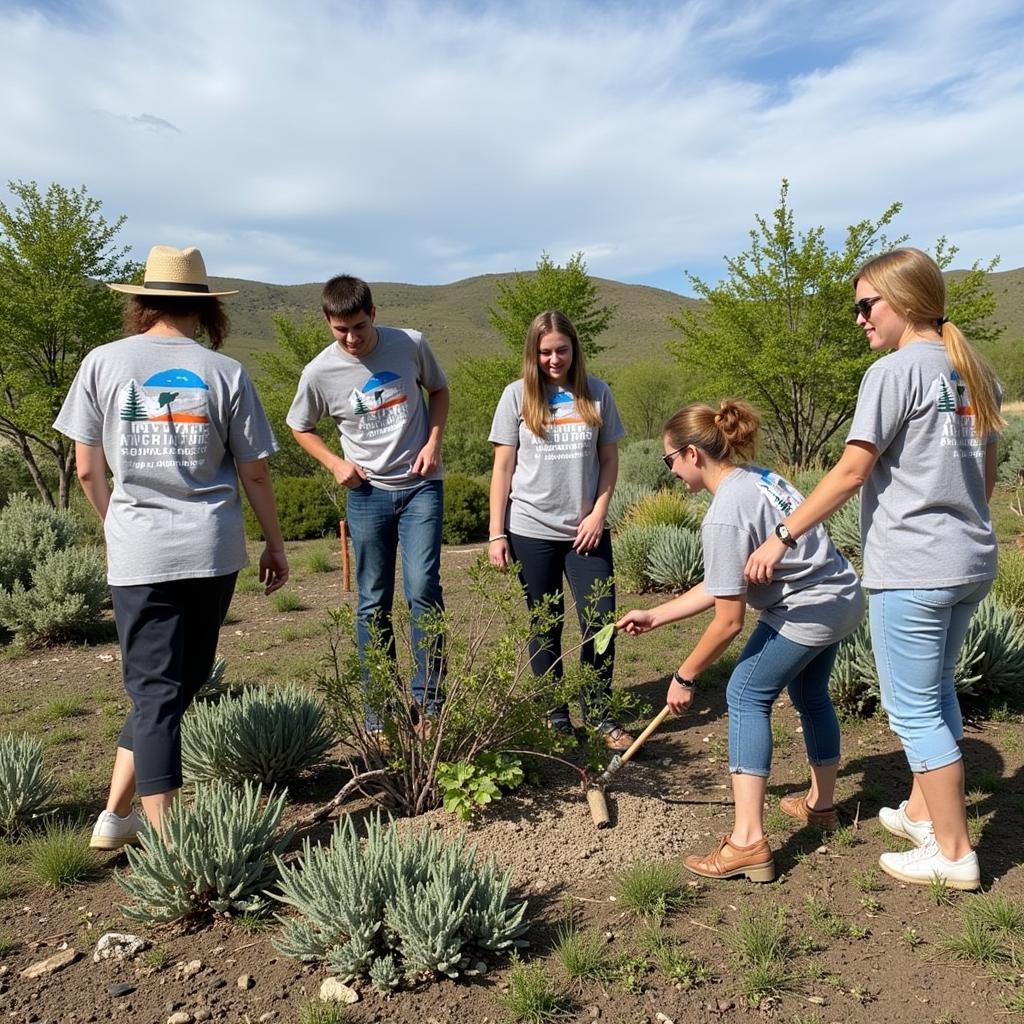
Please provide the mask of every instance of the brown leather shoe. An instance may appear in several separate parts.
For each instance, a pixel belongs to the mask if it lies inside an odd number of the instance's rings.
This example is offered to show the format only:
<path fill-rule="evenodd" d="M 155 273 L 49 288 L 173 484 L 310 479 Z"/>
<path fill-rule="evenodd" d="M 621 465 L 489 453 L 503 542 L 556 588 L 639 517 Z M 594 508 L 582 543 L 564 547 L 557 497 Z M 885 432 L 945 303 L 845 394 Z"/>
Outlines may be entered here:
<path fill-rule="evenodd" d="M 634 737 L 619 726 L 612 726 L 602 732 L 607 749 L 614 753 L 624 753 L 631 746 L 634 741 Z"/>
<path fill-rule="evenodd" d="M 838 814 L 835 807 L 824 809 L 814 810 L 809 807 L 807 801 L 809 793 L 802 795 L 789 795 L 781 799 L 779 805 L 781 810 L 788 815 L 824 831 L 833 831 L 839 828 Z"/>
<path fill-rule="evenodd" d="M 716 850 L 704 856 L 691 855 L 685 858 L 684 865 L 688 871 L 703 877 L 723 879 L 744 876 L 753 882 L 769 882 L 774 880 L 776 875 L 773 854 L 765 837 L 750 846 L 735 846 L 726 834 Z"/>

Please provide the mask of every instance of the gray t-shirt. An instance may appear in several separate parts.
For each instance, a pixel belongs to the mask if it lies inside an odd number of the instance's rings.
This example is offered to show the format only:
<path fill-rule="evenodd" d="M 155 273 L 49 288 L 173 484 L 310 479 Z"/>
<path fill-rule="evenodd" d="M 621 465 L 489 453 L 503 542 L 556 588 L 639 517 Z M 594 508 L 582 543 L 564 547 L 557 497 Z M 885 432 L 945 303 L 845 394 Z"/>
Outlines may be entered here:
<path fill-rule="evenodd" d="M 748 557 L 773 533 L 775 529 L 804 499 L 792 485 L 769 469 L 750 465 L 740 465 L 721 481 L 702 523 L 706 592 L 717 597 L 745 595 L 748 606 L 761 611 L 761 620 L 788 639 L 805 646 L 820 647 L 837 642 L 855 630 L 864 616 L 864 597 L 856 574 L 820 525 L 804 534 L 780 561 L 769 584 L 749 587 L 743 575 Z"/>
<path fill-rule="evenodd" d="M 548 399 L 545 438 L 538 438 L 522 420 L 523 382 L 519 379 L 506 387 L 496 409 L 489 438 L 490 443 L 512 446 L 517 449 L 515 470 L 512 478 L 507 527 L 514 534 L 544 539 L 573 540 L 581 520 L 593 510 L 600 472 L 598 447 L 617 443 L 626 434 L 609 388 L 604 382 L 590 376 L 588 380 L 590 392 L 601 418 L 600 428 L 591 427 L 577 414 L 573 393 L 563 388 L 549 385 L 546 389 Z"/>
<path fill-rule="evenodd" d="M 865 588 L 874 589 L 940 588 L 995 578 L 997 570 L 997 545 L 986 496 L 984 467 L 986 443 L 997 438 L 979 439 L 974 432 L 974 418 L 966 385 L 952 367 L 941 342 L 915 341 L 877 361 L 864 375 L 847 441 L 867 441 L 879 450 L 879 456 L 862 490 L 861 522 Z"/>
<path fill-rule="evenodd" d="M 428 414 L 421 388 L 433 393 L 447 386 L 447 379 L 424 337 L 417 331 L 377 326 L 377 346 L 364 358 L 351 357 L 334 341 L 306 365 L 286 420 L 295 431 L 312 431 L 324 416 L 332 417 L 340 433 L 344 457 L 363 468 L 371 485 L 387 490 L 398 490 L 414 486 L 426 479 L 439 479 L 444 475 L 440 467 L 426 477 L 411 473 L 413 463 L 429 436 Z"/>
<path fill-rule="evenodd" d="M 270 456 L 278 447 L 249 375 L 237 361 L 184 338 L 147 335 L 126 338 L 95 348 L 85 356 L 53 427 L 77 442 L 102 447 L 113 477 L 113 490 L 105 522 L 109 584 L 123 586 L 228 574 L 248 563 L 235 461 L 253 461 Z"/>

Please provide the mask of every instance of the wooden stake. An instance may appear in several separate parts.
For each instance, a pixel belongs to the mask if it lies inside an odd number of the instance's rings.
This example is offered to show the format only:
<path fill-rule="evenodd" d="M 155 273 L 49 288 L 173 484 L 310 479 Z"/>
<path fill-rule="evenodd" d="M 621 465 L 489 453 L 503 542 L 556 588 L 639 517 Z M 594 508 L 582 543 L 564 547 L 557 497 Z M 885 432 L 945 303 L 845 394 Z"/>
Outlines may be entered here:
<path fill-rule="evenodd" d="M 339 532 L 343 579 L 343 590 L 347 593 L 351 592 L 351 573 L 349 549 L 349 545 L 348 541 L 349 537 L 347 522 L 344 518 L 339 521 Z"/>

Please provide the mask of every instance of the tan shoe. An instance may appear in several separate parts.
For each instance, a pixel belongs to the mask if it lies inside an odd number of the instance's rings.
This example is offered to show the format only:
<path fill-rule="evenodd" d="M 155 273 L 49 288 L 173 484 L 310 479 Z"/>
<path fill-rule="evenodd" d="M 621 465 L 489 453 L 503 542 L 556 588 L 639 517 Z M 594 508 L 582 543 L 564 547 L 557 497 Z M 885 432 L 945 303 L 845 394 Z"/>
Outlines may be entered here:
<path fill-rule="evenodd" d="M 613 725 L 606 730 L 601 730 L 607 749 L 614 753 L 624 753 L 631 746 L 635 738 L 621 727 Z"/>
<path fill-rule="evenodd" d="M 790 817 L 797 819 L 824 831 L 833 831 L 839 828 L 838 814 L 835 807 L 822 810 L 814 810 L 809 807 L 807 801 L 809 794 L 801 795 L 790 795 L 782 798 L 779 803 L 780 809 Z"/>
<path fill-rule="evenodd" d="M 769 882 L 774 880 L 776 874 L 772 851 L 765 837 L 750 846 L 735 846 L 726 834 L 716 850 L 704 856 L 691 855 L 685 858 L 684 865 L 692 873 L 709 878 L 730 878 L 744 876 L 753 882 Z"/>

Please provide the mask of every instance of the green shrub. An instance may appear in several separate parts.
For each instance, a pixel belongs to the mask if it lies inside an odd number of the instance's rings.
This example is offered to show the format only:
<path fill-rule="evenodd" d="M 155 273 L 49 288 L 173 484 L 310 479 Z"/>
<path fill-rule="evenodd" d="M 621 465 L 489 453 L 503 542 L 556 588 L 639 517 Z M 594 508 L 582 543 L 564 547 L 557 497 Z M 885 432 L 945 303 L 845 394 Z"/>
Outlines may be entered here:
<path fill-rule="evenodd" d="M 1024 623 L 1015 609 L 1006 607 L 991 596 L 983 601 L 970 623 L 956 667 L 956 686 L 959 694 L 987 699 L 1003 693 L 1018 690 L 1024 675 Z"/>
<path fill-rule="evenodd" d="M 280 590 L 274 594 L 271 600 L 274 610 L 279 613 L 287 613 L 302 610 L 306 607 L 297 593 L 291 590 Z"/>
<path fill-rule="evenodd" d="M 307 559 L 307 568 L 314 573 L 325 573 L 333 571 L 334 567 L 333 558 L 333 548 L 324 545 L 312 549 L 309 553 Z"/>
<path fill-rule="evenodd" d="M 647 574 L 650 581 L 659 587 L 678 593 L 689 589 L 701 581 L 704 575 L 703 550 L 700 534 L 695 530 L 680 526 L 658 526 L 648 555 Z"/>
<path fill-rule="evenodd" d="M 277 859 L 281 876 L 279 901 L 297 909 L 300 917 L 280 917 L 284 929 L 274 944 L 281 953 L 306 962 L 323 962 L 344 981 L 373 975 L 378 982 L 427 975 L 455 977 L 479 960 L 510 951 L 522 943 L 526 903 L 513 904 L 509 899 L 510 872 L 500 872 L 493 858 L 477 864 L 475 848 L 466 848 L 463 836 L 451 842 L 426 829 L 404 837 L 394 824 L 383 825 L 379 813 L 368 820 L 365 842 L 361 842 L 350 815 L 337 822 L 328 844 L 315 846 L 306 838 L 301 858 L 289 866 Z M 373 965 L 390 957 L 381 968 Z"/>
<path fill-rule="evenodd" d="M 638 593 L 650 589 L 651 585 L 648 568 L 650 554 L 659 532 L 659 527 L 637 527 L 623 530 L 613 541 L 613 555 L 616 584 L 627 592 Z"/>
<path fill-rule="evenodd" d="M 487 490 L 471 477 L 456 473 L 446 475 L 444 483 L 444 513 L 442 535 L 445 544 L 461 544 L 486 538 L 489 519 L 489 498 Z"/>
<path fill-rule="evenodd" d="M 218 701 L 194 703 L 183 718 L 181 733 L 182 766 L 186 778 L 202 782 L 220 780 L 237 784 L 247 780 L 267 784 L 285 783 L 322 760 L 333 739 L 322 702 L 290 683 L 285 686 L 247 688 L 239 697 L 225 697 Z"/>
<path fill-rule="evenodd" d="M 1001 482 L 1014 486 L 1024 483 L 1024 416 L 1009 416 L 1007 428 L 999 438 L 998 453 L 999 464 L 998 469 L 998 477 Z"/>
<path fill-rule="evenodd" d="M 31 584 L 33 570 L 50 554 L 72 548 L 80 538 L 82 525 L 73 512 L 54 510 L 41 501 L 30 499 L 26 494 L 14 494 L 0 513 L 0 588 L 10 591 L 18 582 L 25 588 Z"/>
<path fill-rule="evenodd" d="M 1024 609 L 1024 551 L 1011 548 L 1000 551 L 999 557 L 998 574 L 993 587 L 992 595 L 1003 604 L 1020 610 Z"/>
<path fill-rule="evenodd" d="M 445 810 L 456 814 L 464 821 L 470 820 L 474 812 L 501 798 L 503 790 L 510 791 L 521 785 L 525 777 L 520 758 L 514 755 L 496 752 L 482 754 L 472 763 L 443 761 L 438 764 L 437 779 Z"/>
<path fill-rule="evenodd" d="M 631 509 L 640 501 L 649 495 L 656 493 L 651 487 L 643 484 L 619 482 L 614 491 L 610 502 L 606 519 L 606 523 L 611 530 L 616 531 L 622 528 Z"/>
<path fill-rule="evenodd" d="M 90 832 L 79 825 L 64 823 L 49 823 L 42 834 L 34 838 L 29 845 L 29 861 L 32 874 L 43 885 L 57 889 L 86 880 L 97 868 L 97 857 L 90 847 Z"/>
<path fill-rule="evenodd" d="M 625 527 L 638 526 L 673 526 L 697 530 L 700 526 L 701 517 L 696 515 L 686 498 L 677 487 L 653 492 L 641 498 L 630 509 L 625 519 Z"/>
<path fill-rule="evenodd" d="M 664 450 L 661 440 L 652 439 L 636 441 L 621 449 L 619 457 L 618 485 L 629 484 L 640 484 L 655 490 L 669 487 L 677 482 L 675 477 L 666 467 L 663 460 Z"/>
<path fill-rule="evenodd" d="M 51 552 L 31 570 L 30 584 L 27 588 L 18 579 L 11 590 L 0 590 L 0 623 L 14 635 L 30 644 L 57 642 L 83 635 L 98 621 L 104 605 L 109 598 L 104 554 L 97 548 L 70 548 Z"/>
<path fill-rule="evenodd" d="M 273 480 L 279 519 L 284 539 L 291 541 L 337 535 L 339 519 L 344 518 L 347 491 L 322 474 L 312 477 L 283 477 Z M 264 540 L 262 530 L 250 505 L 245 501 L 244 510 L 246 535 L 252 540 Z"/>
<path fill-rule="evenodd" d="M 40 813 L 56 791 L 56 785 L 44 768 L 42 746 L 37 739 L 26 736 L 18 736 L 3 733 L 0 737 L 0 834 L 10 833 L 25 825 Z"/>
<path fill-rule="evenodd" d="M 147 822 L 141 833 L 141 848 L 125 847 L 130 870 L 114 877 L 133 902 L 120 908 L 128 917 L 148 924 L 176 921 L 215 911 L 227 914 L 259 913 L 267 908 L 267 892 L 278 879 L 277 859 L 291 842 L 293 830 L 277 835 L 286 796 L 270 794 L 264 803 L 262 787 L 245 782 L 241 788 L 214 782 L 197 786 L 192 802 L 180 797 L 163 817 L 163 840 Z"/>
<path fill-rule="evenodd" d="M 859 493 L 849 500 L 828 519 L 824 525 L 836 548 L 860 571 L 862 564 L 861 536 L 860 517 L 861 502 Z"/>

